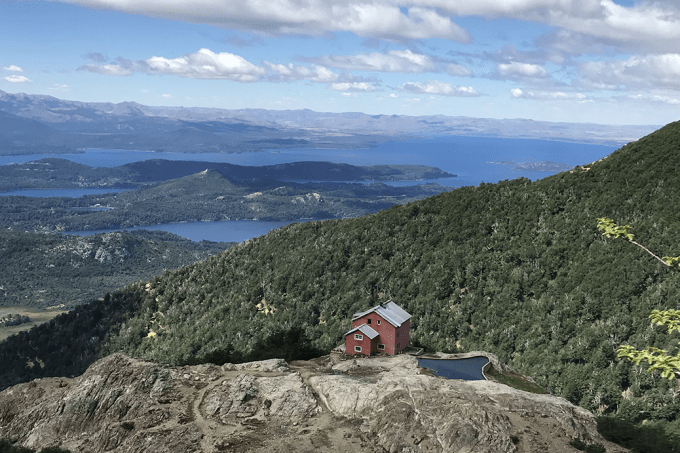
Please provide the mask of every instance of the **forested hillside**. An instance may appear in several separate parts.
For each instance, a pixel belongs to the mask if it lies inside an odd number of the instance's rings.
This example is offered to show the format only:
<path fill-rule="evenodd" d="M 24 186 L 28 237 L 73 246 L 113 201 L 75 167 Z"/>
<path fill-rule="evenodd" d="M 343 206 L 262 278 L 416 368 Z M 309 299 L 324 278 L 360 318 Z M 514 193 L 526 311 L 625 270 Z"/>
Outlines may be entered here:
<path fill-rule="evenodd" d="M 390 298 L 412 313 L 412 338 L 416 343 L 437 350 L 487 350 L 558 395 L 599 413 L 617 413 L 634 422 L 650 419 L 674 421 L 680 411 L 680 400 L 674 395 L 676 384 L 617 358 L 615 349 L 624 342 L 637 346 L 650 344 L 672 350 L 679 339 L 651 326 L 647 317 L 652 309 L 677 308 L 680 294 L 680 273 L 668 270 L 634 246 L 602 237 L 596 227 L 596 218 L 605 216 L 635 227 L 636 239 L 661 255 L 680 256 L 680 123 L 675 123 L 620 149 L 607 158 L 533 183 L 525 179 L 462 188 L 361 218 L 294 224 L 234 247 L 206 260 L 128 287 L 126 297 L 136 298 L 134 315 L 104 339 L 102 353 L 117 351 L 172 363 L 183 363 L 225 351 L 247 352 L 275 329 L 302 327 L 315 346 L 328 350 L 339 343 L 353 313 Z"/>
<path fill-rule="evenodd" d="M 283 220 L 339 218 L 354 217 L 376 212 L 396 204 L 403 204 L 449 190 L 449 187 L 433 183 L 402 186 L 392 186 L 380 182 L 364 183 L 350 183 L 323 181 L 303 183 L 255 178 L 250 180 L 229 178 L 219 171 L 206 169 L 190 175 L 151 184 L 147 187 L 115 193 L 88 195 L 75 198 L 67 197 L 50 197 L 0 196 L 0 228 L 70 231 L 114 229 L 178 222 L 236 220 Z M 363 167 L 323 165 L 319 168 L 344 175 L 365 178 L 382 173 L 381 180 L 432 175 L 440 176 L 449 174 L 430 167 L 416 166 L 385 166 Z M 278 176 L 292 175 L 300 178 L 300 170 L 317 168 L 313 162 L 270 167 L 275 169 L 279 166 Z M 265 176 L 277 172 L 271 170 L 251 173 Z M 128 173 L 126 183 L 133 184 Z M 32 183 L 45 181 L 37 177 Z M 39 161 L 43 167 L 51 163 Z M 308 177 L 315 177 L 317 173 L 311 173 Z"/>
<path fill-rule="evenodd" d="M 0 306 L 17 306 L 45 307 L 64 304 L 68 309 L 102 296 L 107 292 L 112 292 L 132 282 L 150 278 L 166 269 L 171 269 L 203 260 L 228 248 L 234 243 L 194 242 L 170 233 L 154 231 L 119 232 L 93 235 L 85 237 L 41 232 L 25 232 L 0 229 Z"/>

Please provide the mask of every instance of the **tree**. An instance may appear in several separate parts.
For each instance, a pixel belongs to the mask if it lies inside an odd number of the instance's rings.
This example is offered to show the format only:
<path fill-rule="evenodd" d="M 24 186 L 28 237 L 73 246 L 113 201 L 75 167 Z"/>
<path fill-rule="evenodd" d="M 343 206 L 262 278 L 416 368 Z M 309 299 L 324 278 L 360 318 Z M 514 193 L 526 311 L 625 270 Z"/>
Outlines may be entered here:
<path fill-rule="evenodd" d="M 648 347 L 642 350 L 638 350 L 629 345 L 621 345 L 617 350 L 618 356 L 628 359 L 637 365 L 645 359 L 649 364 L 648 372 L 661 371 L 661 376 L 670 379 L 680 376 L 680 352 L 675 355 L 671 355 L 665 350 L 653 347 Z M 633 228 L 628 225 L 618 226 L 613 220 L 606 218 L 598 218 L 598 229 L 602 231 L 605 237 L 623 238 L 642 249 L 664 265 L 670 268 L 680 268 L 680 257 L 665 257 L 661 258 L 642 245 L 633 240 L 633 234 L 629 231 Z M 653 324 L 667 326 L 670 335 L 674 330 L 680 332 L 680 310 L 671 309 L 669 310 L 653 310 L 650 316 Z"/>

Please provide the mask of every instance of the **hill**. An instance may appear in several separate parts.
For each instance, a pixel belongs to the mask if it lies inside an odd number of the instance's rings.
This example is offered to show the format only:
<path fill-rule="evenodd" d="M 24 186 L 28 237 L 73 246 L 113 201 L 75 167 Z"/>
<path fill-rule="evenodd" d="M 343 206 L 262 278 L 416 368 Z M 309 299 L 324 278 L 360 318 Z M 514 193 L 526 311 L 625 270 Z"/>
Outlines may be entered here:
<path fill-rule="evenodd" d="M 356 217 L 446 191 L 449 187 L 430 183 L 411 186 L 391 186 L 380 182 L 372 183 L 313 182 L 301 183 L 263 179 L 245 180 L 226 176 L 218 170 L 206 169 L 195 174 L 147 185 L 139 189 L 99 195 L 88 195 L 76 198 L 60 197 L 43 198 L 19 196 L 0 196 L 0 228 L 36 230 L 80 231 L 114 229 L 180 222 L 235 220 L 288 220 Z M 404 170 L 395 169 L 382 172 L 385 178 L 406 176 L 409 166 Z M 380 169 L 356 174 L 381 173 Z M 252 173 L 266 175 L 266 171 Z M 338 168 L 334 164 L 325 168 Z"/>
<path fill-rule="evenodd" d="M 175 161 L 159 159 L 152 159 L 127 164 L 116 167 L 93 167 L 58 158 L 44 158 L 39 160 L 18 164 L 0 165 L 0 191 L 9 191 L 27 189 L 133 188 L 142 188 L 154 184 L 191 175 L 206 170 L 215 170 L 229 179 L 248 182 L 283 181 L 307 182 L 314 181 L 334 182 L 387 181 L 396 181 L 447 178 L 456 176 L 436 168 L 419 165 L 392 165 L 358 166 L 327 162 L 299 162 L 265 166 L 244 166 L 225 163 L 193 161 Z"/>
<path fill-rule="evenodd" d="M 615 350 L 622 343 L 674 348 L 679 336 L 668 336 L 649 325 L 647 316 L 652 309 L 676 308 L 680 295 L 680 273 L 670 271 L 630 245 L 606 239 L 596 230 L 596 218 L 606 216 L 621 224 L 635 225 L 636 239 L 662 254 L 680 255 L 678 236 L 680 204 L 680 123 L 672 123 L 652 134 L 627 145 L 603 160 L 534 182 L 523 179 L 463 188 L 360 218 L 294 224 L 239 245 L 206 260 L 132 285 L 115 297 L 130 301 L 130 317 L 103 336 L 99 354 L 122 351 L 135 356 L 177 364 L 204 359 L 223 351 L 247 352 L 274 330 L 301 327 L 316 348 L 328 349 L 339 343 L 353 313 L 390 298 L 412 313 L 412 339 L 424 347 L 442 350 L 488 350 L 557 395 L 600 414 L 614 414 L 636 423 L 645 420 L 675 421 L 680 408 L 673 384 L 617 358 Z M 16 351 L 1 350 L 2 358 L 23 353 Z M 265 304 L 274 310 L 260 311 L 257 304 Z"/>
<path fill-rule="evenodd" d="M 233 243 L 194 242 L 170 233 L 151 231 L 120 232 L 87 236 L 71 236 L 41 232 L 22 232 L 3 229 L 0 233 L 0 266 L 3 270 L 0 279 L 0 307 L 19 306 L 41 308 L 62 304 L 68 309 L 123 287 L 135 281 L 144 280 L 169 269 L 195 263 L 224 250 Z"/>

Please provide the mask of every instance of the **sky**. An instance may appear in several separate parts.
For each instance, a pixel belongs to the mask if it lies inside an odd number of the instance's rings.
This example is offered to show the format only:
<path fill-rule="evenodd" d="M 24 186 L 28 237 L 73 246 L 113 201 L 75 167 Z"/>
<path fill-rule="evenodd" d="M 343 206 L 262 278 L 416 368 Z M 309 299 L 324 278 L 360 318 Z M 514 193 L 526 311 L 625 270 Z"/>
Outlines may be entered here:
<path fill-rule="evenodd" d="M 326 112 L 360 112 L 375 114 L 467 116 L 481 118 L 524 118 L 545 121 L 662 125 L 680 119 L 680 0 L 326 0 L 56 0 L 52 1 L 0 0 L 0 90 L 13 93 L 41 94 L 85 102 L 136 102 L 148 105 L 227 108 L 308 109 Z"/>

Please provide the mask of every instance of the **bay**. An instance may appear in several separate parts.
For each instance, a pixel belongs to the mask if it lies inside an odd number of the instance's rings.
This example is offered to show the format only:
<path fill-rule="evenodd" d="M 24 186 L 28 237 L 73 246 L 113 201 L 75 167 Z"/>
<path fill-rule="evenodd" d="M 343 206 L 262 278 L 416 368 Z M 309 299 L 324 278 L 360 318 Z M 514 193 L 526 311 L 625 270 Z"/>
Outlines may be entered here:
<path fill-rule="evenodd" d="M 220 162 L 241 165 L 258 166 L 307 161 L 326 161 L 364 166 L 371 165 L 425 165 L 437 167 L 458 177 L 439 180 L 399 183 L 404 184 L 435 182 L 451 187 L 457 187 L 524 177 L 535 180 L 557 173 L 557 171 L 540 171 L 512 168 L 517 164 L 532 162 L 551 162 L 563 164 L 569 167 L 590 163 L 610 154 L 616 149 L 610 146 L 541 140 L 515 139 L 488 137 L 470 137 L 444 136 L 410 141 L 384 143 L 372 148 L 342 149 L 295 148 L 243 153 L 176 153 L 97 149 L 91 149 L 79 154 L 0 156 L 0 165 L 32 161 L 46 157 L 58 157 L 94 167 L 112 167 L 145 160 L 157 159 Z"/>
<path fill-rule="evenodd" d="M 448 187 L 475 186 L 483 182 L 492 183 L 504 180 L 524 177 L 535 180 L 558 173 L 558 171 L 539 171 L 515 167 L 519 164 L 530 162 L 550 162 L 562 164 L 567 168 L 594 162 L 612 153 L 616 148 L 608 146 L 555 141 L 482 137 L 439 136 L 410 141 L 384 143 L 374 147 L 353 149 L 326 149 L 304 148 L 279 149 L 260 152 L 234 153 L 178 153 L 96 149 L 91 149 L 79 154 L 0 156 L 0 165 L 25 162 L 48 157 L 57 157 L 94 167 L 113 167 L 144 160 L 157 159 L 219 162 L 252 166 L 272 165 L 305 161 L 325 161 L 363 166 L 378 165 L 426 165 L 436 167 L 453 174 L 458 177 L 432 180 L 389 182 L 393 185 L 411 185 L 434 182 Z M 236 221 L 217 222 L 193 222 L 164 225 L 153 225 L 136 228 L 169 231 L 196 241 L 204 240 L 238 242 L 264 234 L 289 222 Z M 62 191 L 39 191 L 40 195 L 30 196 L 65 196 Z M 72 192 L 73 196 L 82 196 L 85 192 Z M 92 234 L 95 232 L 82 232 L 78 234 Z"/>

